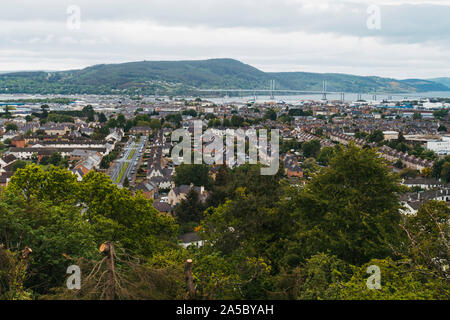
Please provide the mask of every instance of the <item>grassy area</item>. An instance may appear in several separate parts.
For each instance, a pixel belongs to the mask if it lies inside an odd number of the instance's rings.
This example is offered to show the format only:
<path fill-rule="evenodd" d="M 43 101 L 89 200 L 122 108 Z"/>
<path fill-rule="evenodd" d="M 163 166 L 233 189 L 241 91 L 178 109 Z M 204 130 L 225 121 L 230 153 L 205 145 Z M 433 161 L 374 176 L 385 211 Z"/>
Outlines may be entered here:
<path fill-rule="evenodd" d="M 48 171 L 50 169 L 51 165 L 51 164 L 44 165 L 42 164 L 37 163 L 37 165 L 39 165 L 44 171 Z M 30 160 L 22 160 L 27 164 L 25 165 L 34 164 L 34 162 Z"/>
<path fill-rule="evenodd" d="M 127 168 L 129 164 L 130 163 L 125 163 L 122 168 L 117 178 L 116 177 L 115 183 L 120 183 L 120 182 L 122 179 L 123 175 L 124 175 Z"/>
<path fill-rule="evenodd" d="M 127 160 L 131 160 L 135 153 L 136 149 L 133 149 L 130 153 L 127 159 Z"/>

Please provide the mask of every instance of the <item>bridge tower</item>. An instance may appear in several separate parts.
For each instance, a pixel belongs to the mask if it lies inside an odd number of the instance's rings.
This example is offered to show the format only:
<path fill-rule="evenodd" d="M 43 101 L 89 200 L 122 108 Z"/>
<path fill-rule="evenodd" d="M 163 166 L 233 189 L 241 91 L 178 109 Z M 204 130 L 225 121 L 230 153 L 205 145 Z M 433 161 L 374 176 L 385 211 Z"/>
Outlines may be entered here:
<path fill-rule="evenodd" d="M 271 80 L 270 83 L 270 99 L 274 99 L 274 95 L 273 90 L 275 90 L 275 80 Z"/>
<path fill-rule="evenodd" d="M 322 98 L 322 100 L 327 100 L 327 82 L 325 79 L 323 82 Z"/>

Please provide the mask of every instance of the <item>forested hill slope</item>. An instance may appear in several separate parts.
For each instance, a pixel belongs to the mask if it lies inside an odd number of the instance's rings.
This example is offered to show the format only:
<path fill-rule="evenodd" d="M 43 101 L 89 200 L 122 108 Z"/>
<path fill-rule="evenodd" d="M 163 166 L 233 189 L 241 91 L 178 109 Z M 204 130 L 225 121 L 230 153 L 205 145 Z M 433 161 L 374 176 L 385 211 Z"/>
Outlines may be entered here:
<path fill-rule="evenodd" d="M 442 91 L 450 90 L 445 84 L 427 80 L 416 79 L 400 80 L 377 77 L 366 77 L 342 74 L 328 74 L 297 72 L 268 73 L 233 59 L 212 59 L 208 60 L 182 61 L 146 61 L 115 64 L 104 64 L 92 66 L 85 69 L 55 72 L 20 72 L 0 74 L 0 93 L 34 93 L 49 94 L 53 93 L 64 94 L 76 93 L 105 94 L 121 93 L 132 94 L 195 94 L 195 88 L 208 89 L 212 88 L 241 89 L 269 89 L 271 80 L 275 80 L 276 89 L 303 90 L 322 91 L 322 81 L 327 80 L 329 91 L 362 92 L 409 92 Z"/>

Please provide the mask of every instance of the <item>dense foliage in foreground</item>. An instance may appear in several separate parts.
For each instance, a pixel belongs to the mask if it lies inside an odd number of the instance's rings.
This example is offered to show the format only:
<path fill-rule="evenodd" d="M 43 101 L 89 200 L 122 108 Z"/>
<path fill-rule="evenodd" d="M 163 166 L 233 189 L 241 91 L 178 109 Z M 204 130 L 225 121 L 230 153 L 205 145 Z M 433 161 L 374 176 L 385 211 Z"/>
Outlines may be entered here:
<path fill-rule="evenodd" d="M 132 195 L 127 189 L 119 189 L 102 173 L 90 173 L 80 183 L 66 170 L 54 167 L 46 172 L 34 165 L 19 169 L 0 197 L 0 299 L 99 299 L 105 297 L 103 256 L 97 251 L 101 243 L 112 240 L 116 247 L 116 298 L 121 299 L 373 299 L 450 299 L 448 271 L 449 257 L 449 210 L 445 203 L 431 201 L 423 206 L 415 216 L 404 216 L 400 214 L 398 177 L 392 173 L 374 151 L 351 146 L 337 150 L 329 161 L 329 166 L 313 176 L 305 187 L 291 187 L 282 178 L 282 172 L 274 176 L 260 176 L 260 167 L 247 165 L 232 170 L 221 167 L 211 188 L 211 196 L 203 213 L 185 216 L 194 217 L 204 241 L 204 247 L 183 248 L 177 245 L 178 220 L 159 214 L 141 194 Z M 80 265 L 83 277 L 81 290 L 65 290 L 66 268 L 73 264 Z M 376 264 L 381 270 L 381 290 L 367 289 L 367 268 Z M 188 296 L 183 266 L 188 258 L 192 259 L 195 291 Z M 28 266 L 19 255 L 24 246 L 32 249 Z M 187 211 L 201 206 L 186 206 Z"/>

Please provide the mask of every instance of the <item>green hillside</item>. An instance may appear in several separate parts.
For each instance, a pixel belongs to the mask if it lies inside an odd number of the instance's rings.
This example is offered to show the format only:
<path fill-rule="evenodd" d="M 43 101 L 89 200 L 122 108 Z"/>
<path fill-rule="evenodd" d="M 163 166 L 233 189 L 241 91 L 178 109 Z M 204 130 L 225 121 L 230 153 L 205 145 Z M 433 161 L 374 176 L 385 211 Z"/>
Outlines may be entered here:
<path fill-rule="evenodd" d="M 429 79 L 429 80 L 434 82 L 439 83 L 450 88 L 450 77 L 443 77 L 439 78 Z"/>
<path fill-rule="evenodd" d="M 81 70 L 75 70 L 56 72 L 18 72 L 6 74 L 0 74 L 0 93 L 83 94 L 112 94 L 116 93 L 131 94 L 196 94 L 196 88 L 205 89 L 213 88 L 246 89 L 267 89 L 271 80 L 276 80 L 276 89 L 297 90 L 322 90 L 323 79 L 327 81 L 329 91 L 361 92 L 406 92 L 445 91 L 450 90 L 445 84 L 419 79 L 399 80 L 376 77 L 366 77 L 342 74 L 324 74 L 299 72 L 267 73 L 233 59 L 211 59 L 195 61 L 146 61 L 115 64 L 105 64 L 92 66 Z"/>

